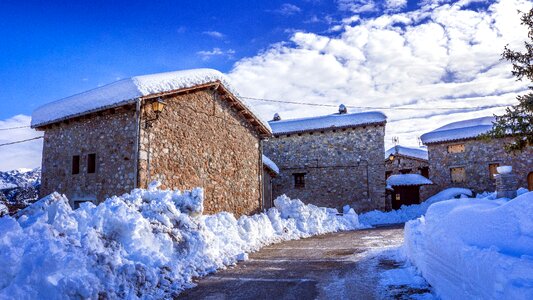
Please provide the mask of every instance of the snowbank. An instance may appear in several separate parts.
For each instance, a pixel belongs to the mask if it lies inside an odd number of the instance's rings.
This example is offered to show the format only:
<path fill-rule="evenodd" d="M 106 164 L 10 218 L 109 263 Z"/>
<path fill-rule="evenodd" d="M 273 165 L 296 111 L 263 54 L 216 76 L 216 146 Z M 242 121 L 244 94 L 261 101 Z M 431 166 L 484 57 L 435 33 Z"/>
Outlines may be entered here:
<path fill-rule="evenodd" d="M 72 210 L 66 198 L 56 193 L 40 200 L 19 213 L 17 219 L 7 216 L 0 219 L 0 298 L 31 299 L 112 298 L 143 299 L 159 299 L 174 296 L 184 289 L 191 286 L 193 277 L 207 274 L 246 258 L 246 253 L 271 243 L 329 232 L 359 228 L 358 217 L 352 209 L 342 216 L 338 216 L 329 209 L 304 204 L 300 201 L 281 197 L 274 201 L 275 207 L 263 213 L 236 219 L 231 213 L 221 213 L 213 215 L 198 215 L 203 209 L 203 193 L 200 188 L 187 192 L 157 190 L 155 185 L 148 190 L 136 189 L 129 194 L 109 199 L 97 206 L 85 202 L 78 210 Z"/>
<path fill-rule="evenodd" d="M 521 195 L 509 201 L 496 201 L 488 199 L 460 199 L 440 202 L 431 206 L 424 217 L 407 223 L 405 227 L 405 253 L 417 267 L 425 278 L 434 288 L 439 296 L 445 299 L 533 299 L 533 205 L 533 191 Z"/>
<path fill-rule="evenodd" d="M 452 199 L 458 197 L 472 196 L 472 190 L 461 188 L 448 188 L 429 198 L 420 204 L 407 206 L 401 206 L 401 209 L 386 212 L 375 210 L 359 215 L 359 221 L 363 224 L 371 226 L 381 224 L 390 224 L 403 223 L 421 216 L 425 214 L 429 206 L 437 202 Z"/>

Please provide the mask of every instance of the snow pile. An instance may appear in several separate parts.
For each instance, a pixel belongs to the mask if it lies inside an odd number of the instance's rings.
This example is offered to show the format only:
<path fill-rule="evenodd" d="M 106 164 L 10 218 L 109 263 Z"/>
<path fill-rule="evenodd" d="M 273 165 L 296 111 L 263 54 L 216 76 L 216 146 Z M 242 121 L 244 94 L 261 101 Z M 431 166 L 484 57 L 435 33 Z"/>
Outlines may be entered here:
<path fill-rule="evenodd" d="M 428 160 L 428 152 L 426 148 L 415 148 L 396 145 L 385 152 L 385 159 L 389 159 L 390 154 L 391 155 L 400 155 L 415 158 L 417 159 Z"/>
<path fill-rule="evenodd" d="M 474 138 L 489 131 L 493 127 L 494 117 L 483 117 L 479 118 L 473 119 L 450 123 L 433 131 L 424 134 L 420 137 L 422 142 L 426 144 L 448 141 L 459 140 L 463 139 Z"/>
<path fill-rule="evenodd" d="M 2 202 L 0 198 L 0 217 L 4 216 L 2 215 L 6 215 L 10 212 L 9 211 L 7 207 L 3 202 L 3 200 Z"/>
<path fill-rule="evenodd" d="M 217 70 L 209 69 L 193 69 L 186 70 L 131 77 L 100 87 L 46 104 L 38 108 L 33 112 L 31 124 L 34 127 L 42 126 L 60 120 L 113 107 L 124 105 L 130 103 L 134 103 L 137 98 L 153 94 L 163 93 L 215 82 L 221 82 L 225 88 L 238 98 L 238 94 L 229 82 L 226 76 Z M 255 119 L 259 120 L 266 128 L 270 128 L 267 122 L 262 121 L 261 119 L 254 115 Z M 239 99 L 248 109 L 252 113 L 251 107 L 243 100 Z"/>
<path fill-rule="evenodd" d="M 40 200 L 17 214 L 18 219 L 6 216 L 0 219 L 0 298 L 39 299 L 103 298 L 152 299 L 170 298 L 186 288 L 192 286 L 192 277 L 204 275 L 246 258 L 246 253 L 271 243 L 291 239 L 295 239 L 328 232 L 360 228 L 358 218 L 352 208 L 343 216 L 336 215 L 338 211 L 304 204 L 300 201 L 281 197 L 275 200 L 275 207 L 263 213 L 236 219 L 232 214 L 223 212 L 213 215 L 198 215 L 203 209 L 203 193 L 201 189 L 186 192 L 157 190 L 155 184 L 148 190 L 135 189 L 129 194 L 110 198 L 97 206 L 84 202 L 78 210 L 72 210 L 67 199 L 56 193 Z"/>
<path fill-rule="evenodd" d="M 464 197 L 473 195 L 471 190 L 462 188 L 448 188 L 427 199 L 427 200 L 419 204 L 407 206 L 401 206 L 401 209 L 386 212 L 375 210 L 359 215 L 359 221 L 363 224 L 371 226 L 381 224 L 390 224 L 403 223 L 413 219 L 415 219 L 425 214 L 429 207 L 434 203 L 459 197 Z"/>
<path fill-rule="evenodd" d="M 279 167 L 270 159 L 267 156 L 263 155 L 262 155 L 263 164 L 266 166 L 275 173 L 278 174 L 280 173 Z"/>
<path fill-rule="evenodd" d="M 429 185 L 433 184 L 433 182 L 425 177 L 419 174 L 394 174 L 396 175 L 391 175 L 387 180 L 387 185 L 392 187 L 397 186 L 401 186 L 422 185 Z"/>
<path fill-rule="evenodd" d="M 533 218 L 533 191 L 521 195 L 509 201 L 497 201 L 486 199 L 462 199 L 440 202 L 431 206 L 424 217 L 407 223 L 405 227 L 405 251 L 410 260 L 415 264 L 425 278 L 434 288 L 439 296 L 445 299 L 533 299 Z"/>
<path fill-rule="evenodd" d="M 372 124 L 380 124 L 386 122 L 386 116 L 380 112 L 363 112 L 365 113 L 336 114 L 314 117 L 303 118 L 272 121 L 268 121 L 274 134 L 282 134 L 302 132 L 313 130 L 327 129 L 332 128 L 344 128 Z"/>

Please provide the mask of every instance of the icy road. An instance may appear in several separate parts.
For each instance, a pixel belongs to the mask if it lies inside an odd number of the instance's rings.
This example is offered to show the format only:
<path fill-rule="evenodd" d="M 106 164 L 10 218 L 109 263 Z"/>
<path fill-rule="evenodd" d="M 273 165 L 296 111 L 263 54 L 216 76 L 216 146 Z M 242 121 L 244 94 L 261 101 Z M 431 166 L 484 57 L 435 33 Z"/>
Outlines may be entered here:
<path fill-rule="evenodd" d="M 413 268 L 401 260 L 398 255 L 398 247 L 403 243 L 403 225 L 364 230 L 334 233 L 298 240 L 285 242 L 265 247 L 249 256 L 249 260 L 242 262 L 235 266 L 198 280 L 197 287 L 183 292 L 177 299 L 392 299 L 432 299 L 431 289 L 423 279 L 417 275 Z"/>

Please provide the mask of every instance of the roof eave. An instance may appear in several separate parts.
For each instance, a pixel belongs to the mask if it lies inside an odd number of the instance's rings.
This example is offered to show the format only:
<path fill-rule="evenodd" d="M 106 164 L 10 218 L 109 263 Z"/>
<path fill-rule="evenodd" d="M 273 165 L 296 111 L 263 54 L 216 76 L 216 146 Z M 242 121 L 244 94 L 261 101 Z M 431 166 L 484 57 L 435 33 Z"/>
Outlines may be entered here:
<path fill-rule="evenodd" d="M 277 132 L 273 132 L 273 135 L 283 135 L 292 134 L 305 133 L 317 131 L 330 130 L 344 129 L 357 127 L 361 127 L 375 125 L 380 125 L 385 126 L 387 122 L 385 121 L 381 121 L 379 122 L 371 122 L 353 125 L 339 126 L 334 126 L 315 128 L 311 129 L 299 130 L 291 131 Z"/>

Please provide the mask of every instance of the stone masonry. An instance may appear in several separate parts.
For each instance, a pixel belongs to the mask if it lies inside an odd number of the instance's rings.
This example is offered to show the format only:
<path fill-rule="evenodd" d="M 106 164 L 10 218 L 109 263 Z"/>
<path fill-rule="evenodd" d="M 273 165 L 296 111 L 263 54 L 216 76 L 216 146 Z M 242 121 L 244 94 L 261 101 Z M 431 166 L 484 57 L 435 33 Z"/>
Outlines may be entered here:
<path fill-rule="evenodd" d="M 152 122 L 152 128 L 141 127 L 139 175 L 141 187 L 146 187 L 149 182 L 156 179 L 162 181 L 162 188 L 190 189 L 196 187 L 203 187 L 205 195 L 205 213 L 214 213 L 222 211 L 230 211 L 237 215 L 256 213 L 261 208 L 262 180 L 261 141 L 255 129 L 227 101 L 223 101 L 213 89 L 201 89 L 190 93 L 175 95 L 164 100 L 167 104 L 158 119 Z M 150 105 L 144 105 L 142 113 L 142 124 L 155 117 Z"/>
<path fill-rule="evenodd" d="M 289 197 L 320 206 L 342 208 L 342 206 L 348 204 L 358 212 L 385 208 L 385 167 L 383 163 L 385 125 L 380 123 L 375 125 L 355 126 L 350 128 L 318 130 L 310 132 L 278 135 L 264 143 L 264 153 L 280 167 L 280 173 L 273 181 L 273 198 L 285 193 Z M 301 187 L 295 186 L 295 174 L 304 174 L 305 186 Z"/>
<path fill-rule="evenodd" d="M 466 187 L 478 193 L 484 191 L 495 192 L 495 178 L 490 176 L 489 169 L 489 164 L 508 165 L 513 166 L 513 172 L 517 177 L 517 182 L 520 187 L 527 187 L 527 177 L 529 173 L 533 171 L 533 147 L 528 147 L 521 152 L 511 153 L 507 153 L 504 148 L 504 144 L 510 142 L 510 139 L 492 139 L 488 140 L 480 139 L 467 139 L 469 140 L 434 143 L 428 144 L 430 172 L 430 178 L 435 184 L 432 188 L 434 193 L 449 187 Z M 462 183 L 453 183 L 451 180 L 451 168 L 461 167 L 465 168 L 466 176 L 466 181 Z M 459 145 L 464 143 L 465 151 L 458 153 L 448 153 L 448 145 Z"/>
<path fill-rule="evenodd" d="M 424 175 L 422 171 L 425 168 L 429 168 L 429 164 L 427 160 L 411 157 L 400 154 L 395 154 L 392 161 L 388 158 L 385 159 L 385 168 L 386 170 L 385 177 L 388 178 L 388 176 L 398 174 L 419 174 Z M 432 195 L 432 191 L 433 189 L 429 186 L 424 185 L 420 187 L 420 198 L 422 201 L 426 199 Z"/>
<path fill-rule="evenodd" d="M 93 201 L 102 200 L 113 195 L 119 195 L 129 191 L 135 187 L 135 179 L 134 166 L 136 126 L 135 115 L 135 108 L 130 106 L 123 107 L 93 115 L 89 118 L 81 118 L 60 123 L 50 126 L 45 130 L 43 148 L 41 197 L 56 191 L 66 195 L 73 205 L 75 201 Z M 88 155 L 92 153 L 96 154 L 96 173 L 87 173 Z M 80 156 L 80 174 L 72 174 L 72 164 L 73 156 Z"/>
<path fill-rule="evenodd" d="M 64 120 L 37 128 L 44 131 L 41 197 L 55 191 L 67 195 L 73 206 L 80 201 L 100 202 L 111 196 L 126 193 L 137 187 L 146 188 L 152 180 L 161 180 L 162 188 L 187 190 L 197 187 L 204 188 L 205 201 L 204 205 L 205 213 L 228 211 L 238 216 L 257 212 L 262 208 L 263 178 L 261 135 L 267 134 L 265 129 L 258 129 L 259 123 L 218 82 L 203 86 L 163 95 L 166 106 L 157 118 L 150 105 L 154 97 L 142 100 L 141 111 L 137 113 L 135 104 L 124 105 Z M 89 154 L 96 156 L 94 172 L 88 172 Z M 74 156 L 79 156 L 79 174 L 73 174 Z"/>

